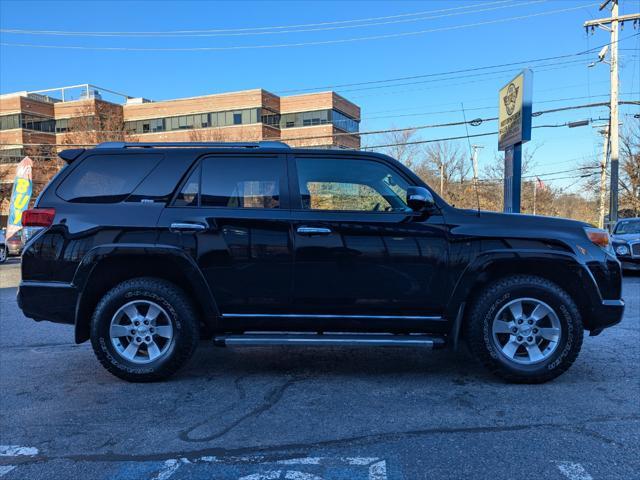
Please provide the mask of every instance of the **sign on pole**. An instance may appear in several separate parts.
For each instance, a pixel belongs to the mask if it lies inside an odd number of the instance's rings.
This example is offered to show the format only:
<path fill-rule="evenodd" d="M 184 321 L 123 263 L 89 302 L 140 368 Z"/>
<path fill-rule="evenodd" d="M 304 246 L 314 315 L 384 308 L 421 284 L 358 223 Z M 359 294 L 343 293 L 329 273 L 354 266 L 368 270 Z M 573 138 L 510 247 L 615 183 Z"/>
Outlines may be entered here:
<path fill-rule="evenodd" d="M 531 137 L 532 103 L 532 70 L 525 69 L 503 87 L 499 92 L 499 130 L 498 149 L 505 152 L 504 201 L 504 211 L 508 213 L 520 213 L 522 143 L 529 141 Z"/>
<path fill-rule="evenodd" d="M 22 214 L 28 207 L 32 192 L 32 170 L 33 162 L 29 157 L 25 157 L 17 166 L 16 171 L 16 175 L 13 186 L 9 209 L 8 221 L 6 235 L 7 240 L 18 231 L 22 228 Z"/>

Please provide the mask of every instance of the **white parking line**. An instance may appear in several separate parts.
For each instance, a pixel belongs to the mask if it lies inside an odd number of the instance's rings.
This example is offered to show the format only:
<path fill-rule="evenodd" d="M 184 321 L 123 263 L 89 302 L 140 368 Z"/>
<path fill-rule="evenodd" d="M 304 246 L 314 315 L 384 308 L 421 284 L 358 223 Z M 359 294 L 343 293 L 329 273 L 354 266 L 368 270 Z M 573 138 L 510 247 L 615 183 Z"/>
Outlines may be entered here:
<path fill-rule="evenodd" d="M 568 462 L 557 462 L 557 466 L 561 473 L 570 480 L 593 480 L 593 478 L 580 463 Z"/>
<path fill-rule="evenodd" d="M 25 456 L 34 456 L 38 454 L 38 449 L 34 447 L 29 447 L 14 445 L 0 445 L 0 456 L 6 457 Z M 2 477 L 14 470 L 17 467 L 13 465 L 4 465 L 0 467 L 0 477 Z"/>
<path fill-rule="evenodd" d="M 166 480 L 170 478 L 180 467 L 182 462 L 176 459 L 169 459 L 164 462 L 164 466 L 152 480 Z"/>
<path fill-rule="evenodd" d="M 326 464 L 335 465 L 347 465 L 368 468 L 368 480 L 387 480 L 387 470 L 386 461 L 376 457 L 348 457 L 344 458 L 318 457 L 306 457 L 281 460 L 274 462 L 262 462 L 263 456 L 255 457 L 240 457 L 236 459 L 237 463 L 260 466 L 272 465 L 277 464 L 291 466 L 320 465 Z M 163 466 L 152 480 L 167 480 L 184 464 L 211 463 L 228 464 L 228 459 L 224 461 L 214 456 L 204 456 L 190 461 L 184 458 L 166 460 Z M 252 474 L 242 477 L 242 480 L 269 480 L 273 479 L 300 480 L 322 480 L 318 476 L 308 473 L 292 470 L 273 470 L 260 473 Z M 570 480 L 588 480 L 580 478 Z"/>
<path fill-rule="evenodd" d="M 0 456 L 33 456 L 38 454 L 38 449 L 34 447 L 29 447 L 14 445 L 0 445 Z"/>
<path fill-rule="evenodd" d="M 6 465 L 4 466 L 0 466 L 0 477 L 2 477 L 10 472 L 16 468 L 16 466 L 10 465 Z"/>

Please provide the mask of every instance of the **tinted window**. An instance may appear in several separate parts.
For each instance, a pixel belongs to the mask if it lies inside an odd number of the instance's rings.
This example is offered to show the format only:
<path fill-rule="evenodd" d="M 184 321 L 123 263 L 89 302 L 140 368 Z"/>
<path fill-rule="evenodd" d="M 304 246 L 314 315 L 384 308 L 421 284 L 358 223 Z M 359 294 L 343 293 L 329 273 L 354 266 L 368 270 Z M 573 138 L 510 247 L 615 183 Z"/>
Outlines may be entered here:
<path fill-rule="evenodd" d="M 314 210 L 386 211 L 404 211 L 408 210 L 405 199 L 408 183 L 393 170 L 382 163 L 365 160 L 341 159 L 297 158 L 298 177 L 303 208 Z"/>
<path fill-rule="evenodd" d="M 198 197 L 199 191 L 200 173 L 200 169 L 198 166 L 191 174 L 176 198 L 174 205 L 179 206 L 197 206 L 199 201 Z"/>
<path fill-rule="evenodd" d="M 73 202 L 100 203 L 111 203 L 124 200 L 147 175 L 151 172 L 161 159 L 162 155 L 144 154 L 135 155 L 93 155 L 86 158 L 65 178 L 57 190 L 57 194 L 65 200 Z"/>
<path fill-rule="evenodd" d="M 286 177 L 284 160 L 279 157 L 211 157 L 204 159 L 202 164 L 201 195 L 201 206 L 208 207 L 253 208 L 280 208 L 280 193 Z"/>

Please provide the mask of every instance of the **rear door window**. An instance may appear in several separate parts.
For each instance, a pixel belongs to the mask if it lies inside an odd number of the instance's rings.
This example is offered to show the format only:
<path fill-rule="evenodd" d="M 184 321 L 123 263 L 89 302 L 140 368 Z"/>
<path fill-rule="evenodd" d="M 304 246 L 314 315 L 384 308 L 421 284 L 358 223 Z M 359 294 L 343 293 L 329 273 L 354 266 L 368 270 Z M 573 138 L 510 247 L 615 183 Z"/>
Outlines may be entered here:
<path fill-rule="evenodd" d="M 237 157 L 208 157 L 203 159 L 201 167 L 201 175 L 200 206 L 205 207 L 245 208 L 268 209 L 282 208 L 282 200 L 283 190 L 286 183 L 286 167 L 284 157 L 277 156 Z"/>
<path fill-rule="evenodd" d="M 156 154 L 114 155 L 105 154 L 103 155 L 92 155 L 84 159 L 62 182 L 56 192 L 58 196 L 69 202 L 92 203 L 113 203 L 122 201 L 127 198 L 144 179 L 149 175 L 162 159 L 162 155 Z"/>

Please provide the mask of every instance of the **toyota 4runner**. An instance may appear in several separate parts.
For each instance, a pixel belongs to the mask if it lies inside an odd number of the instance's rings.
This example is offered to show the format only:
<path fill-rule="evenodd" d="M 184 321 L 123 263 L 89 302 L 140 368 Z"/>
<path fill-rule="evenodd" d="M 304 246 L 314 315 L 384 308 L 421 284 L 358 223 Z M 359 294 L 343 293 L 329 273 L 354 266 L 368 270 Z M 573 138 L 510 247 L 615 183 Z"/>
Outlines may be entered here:
<path fill-rule="evenodd" d="M 18 302 L 26 317 L 74 325 L 76 342 L 90 341 L 100 362 L 110 373 L 132 382 L 164 379 L 188 362 L 202 337 L 219 346 L 292 345 L 403 346 L 456 349 L 462 339 L 485 366 L 509 381 L 535 383 L 551 380 L 569 368 L 579 354 L 585 329 L 593 336 L 620 321 L 625 306 L 621 298 L 621 269 L 606 232 L 572 220 L 463 210 L 448 205 L 414 173 L 386 155 L 357 151 L 293 149 L 279 142 L 246 143 L 102 144 L 96 148 L 67 150 L 60 154 L 67 164 L 23 215 L 24 226 L 43 227 L 24 247 Z"/>

